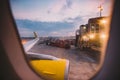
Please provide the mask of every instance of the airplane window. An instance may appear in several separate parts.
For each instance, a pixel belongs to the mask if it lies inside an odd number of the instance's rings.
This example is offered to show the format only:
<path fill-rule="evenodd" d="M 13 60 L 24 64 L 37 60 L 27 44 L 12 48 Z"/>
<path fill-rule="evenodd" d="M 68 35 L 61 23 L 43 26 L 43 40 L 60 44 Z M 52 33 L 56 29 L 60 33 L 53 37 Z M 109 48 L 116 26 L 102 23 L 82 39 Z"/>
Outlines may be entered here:
<path fill-rule="evenodd" d="M 21 44 L 23 45 L 25 52 L 27 56 L 30 60 L 30 63 L 37 73 L 41 75 L 44 79 L 49 80 L 67 80 L 65 79 L 74 80 L 87 80 L 93 76 L 100 68 L 101 67 L 104 60 L 105 52 L 104 54 L 106 43 L 107 45 L 107 40 L 109 37 L 109 25 L 111 12 L 112 0 L 10 0 L 11 7 L 15 22 L 16 22 L 17 27 L 21 40 Z"/>

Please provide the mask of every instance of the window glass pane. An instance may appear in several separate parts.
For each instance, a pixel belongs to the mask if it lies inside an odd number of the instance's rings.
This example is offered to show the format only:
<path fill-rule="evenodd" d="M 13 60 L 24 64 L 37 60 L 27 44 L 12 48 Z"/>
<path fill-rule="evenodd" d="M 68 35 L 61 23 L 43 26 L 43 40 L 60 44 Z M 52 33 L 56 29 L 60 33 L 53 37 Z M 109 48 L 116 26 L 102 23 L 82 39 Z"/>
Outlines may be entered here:
<path fill-rule="evenodd" d="M 105 53 L 104 52 L 104 48 L 106 43 L 108 38 L 110 14 L 111 8 L 112 0 L 10 0 L 12 12 L 21 38 L 21 42 L 24 46 L 29 40 L 31 44 L 36 41 L 31 41 L 37 38 L 39 38 L 38 42 L 28 51 L 32 53 L 43 54 L 42 58 L 41 55 L 35 55 L 25 54 L 30 58 L 32 58 L 32 61 L 39 60 L 40 58 L 40 64 L 33 66 L 35 69 L 43 78 L 56 80 L 63 80 L 64 78 L 64 68 L 66 69 L 67 64 L 65 61 L 69 60 L 70 64 L 69 76 L 69 80 L 87 80 L 93 76 L 99 69 L 100 65 L 101 65 L 104 58 Z M 47 74 L 57 74 L 58 73 L 61 72 L 60 74 L 51 77 L 51 76 Z M 57 63 L 52 60 L 58 58 L 60 59 Z M 46 69 L 45 73 L 41 72 L 41 69 L 44 69 L 45 67 Z M 44 56 L 43 55 L 50 55 L 49 57 Z M 32 66 L 35 62 L 31 62 Z M 63 67 L 64 62 L 65 66 Z M 54 71 L 58 71 L 55 73 L 54 72 Z M 39 65 L 44 65 L 44 68 L 43 66 Z M 49 65 L 49 69 L 48 71 L 48 67 Z M 53 61 L 52 63 L 50 62 Z M 62 76 L 59 75 L 61 74 Z"/>

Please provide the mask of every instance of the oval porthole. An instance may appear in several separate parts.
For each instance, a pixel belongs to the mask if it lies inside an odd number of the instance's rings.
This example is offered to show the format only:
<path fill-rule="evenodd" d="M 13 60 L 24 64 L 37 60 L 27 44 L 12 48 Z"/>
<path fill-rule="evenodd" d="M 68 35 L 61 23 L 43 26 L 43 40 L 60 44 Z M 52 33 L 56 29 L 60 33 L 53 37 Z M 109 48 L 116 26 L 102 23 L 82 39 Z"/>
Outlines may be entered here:
<path fill-rule="evenodd" d="M 26 53 L 25 53 L 30 60 L 30 63 L 34 70 L 44 78 L 44 79 L 49 80 L 87 80 L 92 77 L 95 73 L 97 73 L 100 68 L 101 67 L 104 60 L 105 53 L 104 53 L 107 42 L 109 35 L 109 26 L 111 11 L 112 4 L 112 0 L 34 0 L 36 1 L 30 0 L 10 0 L 12 12 L 18 29 L 21 40 L 21 44 L 23 44 L 24 49 Z"/>

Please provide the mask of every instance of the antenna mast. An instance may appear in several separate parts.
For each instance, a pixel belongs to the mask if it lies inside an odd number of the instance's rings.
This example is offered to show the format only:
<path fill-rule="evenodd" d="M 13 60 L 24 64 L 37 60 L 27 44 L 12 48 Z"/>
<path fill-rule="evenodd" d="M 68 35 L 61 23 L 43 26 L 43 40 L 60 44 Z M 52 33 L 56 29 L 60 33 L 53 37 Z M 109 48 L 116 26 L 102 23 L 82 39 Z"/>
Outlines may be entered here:
<path fill-rule="evenodd" d="M 101 18 L 102 14 L 103 8 L 101 4 L 100 6 L 98 6 L 99 11 L 100 15 Z"/>

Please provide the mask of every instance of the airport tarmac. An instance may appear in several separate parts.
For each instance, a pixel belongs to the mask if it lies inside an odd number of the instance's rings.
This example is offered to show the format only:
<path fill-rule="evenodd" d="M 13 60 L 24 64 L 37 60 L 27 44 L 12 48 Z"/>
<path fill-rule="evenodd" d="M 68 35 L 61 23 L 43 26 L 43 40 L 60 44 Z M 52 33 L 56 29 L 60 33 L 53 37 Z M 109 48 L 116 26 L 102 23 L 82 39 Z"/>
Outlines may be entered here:
<path fill-rule="evenodd" d="M 69 80 L 89 80 L 89 78 L 93 76 L 96 72 L 99 64 L 98 63 L 97 59 L 93 57 L 89 56 L 89 54 L 93 54 L 92 52 L 88 51 L 81 51 L 78 49 L 77 49 L 73 46 L 72 45 L 71 49 L 58 48 L 59 47 L 47 46 L 47 45 L 43 43 L 44 44 L 38 44 L 41 42 L 39 41 L 40 42 L 36 43 L 30 51 L 32 52 L 36 52 L 37 53 L 51 55 L 59 58 L 68 59 L 70 62 L 70 67 Z"/>

